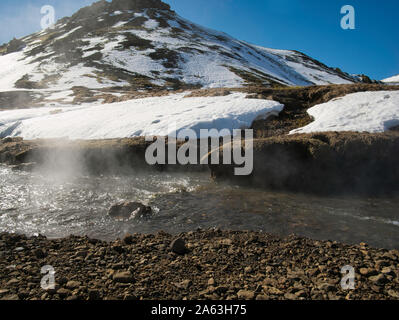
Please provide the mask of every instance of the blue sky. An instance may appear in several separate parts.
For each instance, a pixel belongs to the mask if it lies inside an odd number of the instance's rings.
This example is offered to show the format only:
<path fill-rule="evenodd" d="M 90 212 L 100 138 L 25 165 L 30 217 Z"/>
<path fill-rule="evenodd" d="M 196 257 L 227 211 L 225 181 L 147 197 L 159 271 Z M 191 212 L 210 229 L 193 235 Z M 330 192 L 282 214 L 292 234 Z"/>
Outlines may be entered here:
<path fill-rule="evenodd" d="M 399 1 L 391 0 L 275 0 L 165 0 L 180 15 L 196 23 L 225 32 L 239 39 L 267 47 L 282 49 L 294 49 L 305 53 L 333 67 L 339 67 L 348 73 L 364 73 L 376 79 L 380 79 L 399 74 L 399 38 L 398 25 Z M 0 0 L 0 43 L 7 42 L 15 36 L 19 37 L 40 30 L 40 7 L 48 4 L 55 6 L 57 19 L 75 12 L 79 8 L 95 1 L 89 0 Z M 340 10 L 342 6 L 349 4 L 355 8 L 356 18 L 356 30 L 343 30 L 340 26 L 341 15 Z"/>

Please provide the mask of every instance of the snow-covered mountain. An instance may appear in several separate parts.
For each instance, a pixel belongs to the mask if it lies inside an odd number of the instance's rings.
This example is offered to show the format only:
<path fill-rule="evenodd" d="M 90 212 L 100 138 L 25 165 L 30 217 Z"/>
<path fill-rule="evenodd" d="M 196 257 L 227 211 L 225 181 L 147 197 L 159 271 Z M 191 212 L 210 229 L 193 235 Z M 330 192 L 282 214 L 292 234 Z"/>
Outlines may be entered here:
<path fill-rule="evenodd" d="M 109 101 L 109 95 L 119 97 L 129 92 L 150 90 L 228 87 L 239 87 L 247 85 L 292 86 L 338 83 L 342 84 L 362 81 L 360 77 L 350 75 L 339 70 L 330 68 L 302 53 L 295 51 L 268 49 L 237 40 L 224 33 L 204 28 L 181 17 L 169 8 L 170 6 L 158 0 L 114 0 L 110 2 L 102 0 L 80 10 L 72 16 L 59 20 L 53 27 L 11 42 L 0 47 L 0 93 L 17 89 L 29 90 L 49 102 L 76 103 L 98 100 L 102 98 Z"/>
<path fill-rule="evenodd" d="M 395 75 L 397 76 L 390 77 L 383 80 L 382 81 L 382 82 L 389 83 L 399 83 L 399 75 Z"/>

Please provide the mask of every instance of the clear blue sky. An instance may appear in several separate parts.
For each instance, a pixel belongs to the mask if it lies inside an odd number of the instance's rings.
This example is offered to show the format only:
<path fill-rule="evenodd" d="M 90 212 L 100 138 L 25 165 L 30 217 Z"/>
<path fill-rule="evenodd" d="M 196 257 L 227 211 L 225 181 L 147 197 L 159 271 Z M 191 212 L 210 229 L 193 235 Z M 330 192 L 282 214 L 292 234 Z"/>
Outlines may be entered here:
<path fill-rule="evenodd" d="M 206 0 L 165 0 L 180 15 L 199 24 L 225 32 L 239 39 L 267 47 L 283 49 L 293 49 L 301 51 L 333 67 L 338 67 L 350 73 L 364 73 L 376 79 L 380 79 L 399 74 L 399 35 L 398 28 L 399 0 Z M 47 4 L 55 6 L 57 19 L 71 14 L 79 8 L 93 2 L 92 0 L 0 0 L 0 43 L 7 42 L 14 36 L 19 37 L 40 30 L 40 7 Z M 340 8 L 348 3 L 356 9 L 356 30 L 343 30 L 340 26 L 341 15 Z"/>

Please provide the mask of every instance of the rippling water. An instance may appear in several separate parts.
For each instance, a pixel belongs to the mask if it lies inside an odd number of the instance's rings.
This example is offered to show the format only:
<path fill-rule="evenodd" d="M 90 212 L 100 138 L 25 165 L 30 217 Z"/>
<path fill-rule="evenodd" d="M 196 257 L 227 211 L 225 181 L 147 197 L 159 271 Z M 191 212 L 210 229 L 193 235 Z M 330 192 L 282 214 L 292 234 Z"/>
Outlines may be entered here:
<path fill-rule="evenodd" d="M 376 247 L 399 248 L 399 197 L 377 198 L 345 197 L 322 197 L 299 194 L 269 192 L 261 190 L 224 185 L 211 182 L 208 174 L 198 174 L 188 175 L 153 173 L 133 173 L 127 176 L 68 176 L 61 174 L 15 172 L 4 166 L 0 166 L 0 231 L 24 233 L 31 235 L 40 233 L 50 237 L 62 237 L 70 234 L 83 235 L 109 240 L 122 236 L 128 232 L 152 233 L 162 230 L 172 233 L 194 230 L 198 228 L 220 227 L 226 229 L 267 231 L 279 235 L 287 235 L 293 233 L 317 239 L 328 239 L 352 243 L 367 242 Z M 110 206 L 121 201 L 140 201 L 150 205 L 154 210 L 154 215 L 148 219 L 117 221 L 107 215 L 107 211 Z"/>

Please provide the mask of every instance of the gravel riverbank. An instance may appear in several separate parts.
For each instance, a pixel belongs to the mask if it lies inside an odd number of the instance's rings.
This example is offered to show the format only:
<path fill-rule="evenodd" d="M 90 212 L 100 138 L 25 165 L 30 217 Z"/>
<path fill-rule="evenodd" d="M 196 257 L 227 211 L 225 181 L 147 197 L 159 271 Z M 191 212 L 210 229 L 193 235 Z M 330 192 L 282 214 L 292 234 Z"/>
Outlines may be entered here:
<path fill-rule="evenodd" d="M 332 300 L 339 299 L 399 299 L 399 251 L 369 248 L 365 243 L 353 246 L 330 242 L 317 241 L 293 236 L 283 239 L 264 233 L 211 230 L 199 231 L 182 234 L 177 238 L 162 232 L 155 235 L 131 235 L 113 242 L 108 242 L 73 236 L 62 239 L 51 240 L 41 236 L 30 238 L 20 235 L 0 234 L 0 299 L 7 300 L 21 299 L 26 300 L 79 300 L 176 299 L 181 300 L 208 299 L 212 300 L 239 299 L 249 300 L 314 299 Z M 355 290 L 343 290 L 341 286 L 341 268 L 348 265 L 355 269 Z M 55 273 L 55 288 L 47 290 L 41 289 L 41 279 L 47 274 L 41 274 L 42 266 L 53 266 Z"/>

